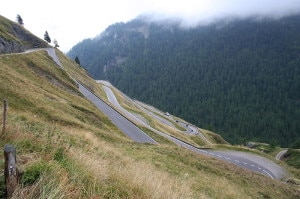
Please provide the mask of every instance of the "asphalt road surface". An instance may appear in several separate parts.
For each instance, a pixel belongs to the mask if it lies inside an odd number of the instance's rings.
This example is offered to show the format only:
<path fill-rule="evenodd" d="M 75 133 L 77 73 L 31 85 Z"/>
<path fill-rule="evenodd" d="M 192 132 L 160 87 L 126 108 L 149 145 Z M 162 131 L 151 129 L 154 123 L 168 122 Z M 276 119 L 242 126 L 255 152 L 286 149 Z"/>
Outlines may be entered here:
<path fill-rule="evenodd" d="M 286 149 L 281 151 L 276 155 L 276 160 L 281 160 L 282 159 L 282 155 L 283 157 L 287 152 L 289 150 Z"/>
<path fill-rule="evenodd" d="M 249 153 L 236 151 L 221 151 L 209 150 L 204 153 L 206 153 L 219 159 L 231 162 L 231 163 L 236 165 L 247 169 L 267 176 L 272 178 L 273 179 L 281 179 L 287 177 L 286 175 L 286 171 L 284 170 L 278 165 L 274 162 L 268 159 L 261 156 Z"/>
<path fill-rule="evenodd" d="M 79 83 L 78 82 L 80 92 L 88 99 L 93 103 L 95 104 L 97 108 L 101 110 L 105 115 L 109 117 L 114 124 L 124 133 L 135 142 L 146 143 L 154 143 L 152 144 L 158 143 L 142 131 L 136 126 L 131 122 L 109 106 L 96 96 L 94 94 Z"/>

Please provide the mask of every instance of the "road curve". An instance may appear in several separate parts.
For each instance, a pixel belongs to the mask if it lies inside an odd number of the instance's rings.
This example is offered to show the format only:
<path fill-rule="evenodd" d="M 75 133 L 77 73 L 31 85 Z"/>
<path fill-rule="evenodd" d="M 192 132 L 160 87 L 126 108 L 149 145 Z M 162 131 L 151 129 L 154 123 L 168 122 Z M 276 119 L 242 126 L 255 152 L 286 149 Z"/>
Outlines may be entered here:
<path fill-rule="evenodd" d="M 169 121 L 163 118 L 158 116 L 160 113 L 161 115 L 161 111 L 155 109 L 155 108 L 144 103 L 136 100 L 133 101 L 140 107 L 141 111 L 142 110 L 158 120 L 171 127 L 174 127 L 174 125 Z M 205 137 L 201 131 L 199 131 L 197 127 L 188 123 L 176 120 L 173 119 L 170 114 L 169 118 L 187 130 L 182 132 L 191 135 L 196 135 L 198 136 L 207 143 L 211 145 L 213 144 Z M 102 80 L 97 82 L 101 83 L 105 84 L 105 81 Z M 157 115 L 155 114 L 154 114 L 156 111 Z M 106 84 L 108 85 L 107 82 Z"/>
<path fill-rule="evenodd" d="M 63 70 L 64 68 L 62 64 L 61 64 L 55 52 L 55 49 L 53 48 L 45 48 L 45 49 L 50 57 L 52 57 L 56 64 L 62 68 Z"/>
<path fill-rule="evenodd" d="M 212 155 L 211 154 L 218 159 L 228 161 L 238 166 L 243 167 L 247 169 L 267 176 L 272 178 L 273 179 L 282 179 L 287 177 L 286 175 L 286 171 L 279 166 L 279 165 L 272 161 L 268 159 L 261 156 L 249 153 L 237 151 L 221 151 L 215 150 L 213 151 L 208 151 L 209 154 Z"/>
<path fill-rule="evenodd" d="M 141 124 L 141 121 L 134 115 L 129 112 L 121 106 L 118 102 L 118 101 L 112 91 L 109 87 L 103 85 L 102 88 L 103 88 L 110 103 L 112 103 L 115 108 L 120 112 L 125 115 L 126 115 L 127 118 L 132 121 L 138 124 Z"/>
<path fill-rule="evenodd" d="M 283 155 L 289 150 L 286 149 L 281 151 L 276 155 L 276 160 L 281 160 Z"/>
<path fill-rule="evenodd" d="M 100 99 L 94 94 L 78 82 L 79 87 L 79 91 L 88 99 L 93 103 L 95 104 L 97 108 L 101 110 L 104 114 L 108 116 L 115 125 L 124 133 L 135 142 L 144 143 L 150 143 L 154 144 L 158 143 L 149 136 L 142 131 L 135 125 L 115 110 L 109 106 Z"/>

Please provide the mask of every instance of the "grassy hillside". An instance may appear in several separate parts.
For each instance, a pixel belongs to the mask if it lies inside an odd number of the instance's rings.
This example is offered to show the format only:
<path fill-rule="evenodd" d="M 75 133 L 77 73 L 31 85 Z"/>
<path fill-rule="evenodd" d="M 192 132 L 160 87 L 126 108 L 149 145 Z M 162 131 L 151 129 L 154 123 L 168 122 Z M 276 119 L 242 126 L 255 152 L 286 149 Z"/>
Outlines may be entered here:
<path fill-rule="evenodd" d="M 7 99 L 9 104 L 6 133 L 1 134 L 0 144 L 3 146 L 8 143 L 15 145 L 17 149 L 17 155 L 18 167 L 24 172 L 20 184 L 13 198 L 146 198 L 261 198 L 299 198 L 299 188 L 264 176 L 246 171 L 240 168 L 224 162 L 186 150 L 158 137 L 160 144 L 156 145 L 134 143 L 115 127 L 107 117 L 81 95 L 70 76 L 80 80 L 104 100 L 105 94 L 101 86 L 89 77 L 84 69 L 80 67 L 57 50 L 56 52 L 66 71 L 58 67 L 45 51 L 38 51 L 27 54 L 15 55 L 0 55 L 0 84 L 1 114 L 2 112 L 2 100 Z M 3 168 L 4 160 L 0 160 L 1 189 L 0 198 L 4 196 Z M 134 109 L 127 104 L 127 108 Z M 205 133 L 213 135 L 210 131 Z"/>
<path fill-rule="evenodd" d="M 0 53 L 21 52 L 27 49 L 34 48 L 38 48 L 49 47 L 49 45 L 44 41 L 37 37 L 33 35 L 27 30 L 22 26 L 16 23 L 11 21 L 0 15 Z"/>

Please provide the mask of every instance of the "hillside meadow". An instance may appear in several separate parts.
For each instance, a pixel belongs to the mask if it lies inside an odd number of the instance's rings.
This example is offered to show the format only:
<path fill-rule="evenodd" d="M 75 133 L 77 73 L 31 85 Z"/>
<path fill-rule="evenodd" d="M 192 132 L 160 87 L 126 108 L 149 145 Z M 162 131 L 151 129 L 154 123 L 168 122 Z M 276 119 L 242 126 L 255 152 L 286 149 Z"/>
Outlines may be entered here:
<path fill-rule="evenodd" d="M 154 139 L 161 143 L 156 145 L 135 143 L 128 138 L 114 126 L 110 120 L 91 103 L 82 96 L 70 76 L 81 81 L 102 98 L 107 101 L 105 93 L 100 85 L 90 78 L 84 69 L 63 55 L 60 51 L 56 50 L 58 56 L 65 69 L 63 70 L 57 66 L 44 50 L 31 53 L 18 55 L 0 55 L 0 88 L 1 110 L 2 114 L 2 100 L 7 98 L 9 106 L 6 131 L 2 133 L 0 142 L 2 147 L 8 143 L 16 146 L 18 166 L 23 173 L 19 186 L 12 198 L 140 198 L 236 198 L 299 198 L 299 187 L 291 185 L 256 174 L 213 158 L 197 154 L 183 148 L 179 147 L 156 134 Z M 1 159 L 0 196 L 4 198 L 4 179 L 3 174 L 4 160 Z M 148 131 L 145 132 L 153 135 L 156 133 Z"/>

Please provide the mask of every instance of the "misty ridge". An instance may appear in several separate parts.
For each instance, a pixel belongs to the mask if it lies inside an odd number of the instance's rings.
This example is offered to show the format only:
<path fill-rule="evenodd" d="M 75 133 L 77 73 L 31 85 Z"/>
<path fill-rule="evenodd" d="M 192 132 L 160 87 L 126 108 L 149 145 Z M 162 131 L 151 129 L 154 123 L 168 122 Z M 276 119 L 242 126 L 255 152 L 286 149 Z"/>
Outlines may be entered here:
<path fill-rule="evenodd" d="M 290 16 L 294 16 L 300 14 L 300 6 L 296 6 L 291 10 L 290 6 L 284 5 L 282 8 L 277 6 L 273 8 L 269 6 L 273 4 L 269 1 L 264 1 L 268 6 L 253 7 L 253 5 L 248 8 L 245 6 L 239 9 L 234 7 L 229 9 L 225 12 L 225 8 L 222 9 L 222 11 L 216 10 L 215 11 L 211 10 L 207 13 L 202 13 L 180 14 L 169 14 L 153 12 L 144 13 L 139 15 L 134 19 L 127 22 L 117 22 L 107 27 L 107 29 L 94 37 L 95 40 L 99 39 L 103 36 L 109 34 L 109 29 L 117 24 L 120 26 L 130 23 L 132 21 L 142 21 L 145 29 L 145 25 L 155 24 L 162 26 L 166 28 L 178 27 L 186 30 L 213 25 L 218 29 L 230 24 L 235 21 L 249 21 L 256 22 L 280 20 L 282 18 Z M 86 40 L 91 40 L 93 39 L 87 38 Z M 145 32 L 145 30 L 141 30 L 141 32 Z"/>
<path fill-rule="evenodd" d="M 257 3 L 257 1 L 243 2 L 242 6 L 233 1 L 219 2 L 221 1 L 212 1 L 210 6 L 206 8 L 207 7 L 200 8 L 196 6 L 195 8 L 178 12 L 147 12 L 140 15 L 135 18 L 138 19 L 142 19 L 150 23 L 177 24 L 183 28 L 194 28 L 198 26 L 203 26 L 221 22 L 228 23 L 235 20 L 241 20 L 250 19 L 258 21 L 265 20 L 277 20 L 283 17 L 287 16 L 296 15 L 300 13 L 300 3 L 296 1 L 287 1 L 279 3 L 272 0 L 264 0 Z"/>

